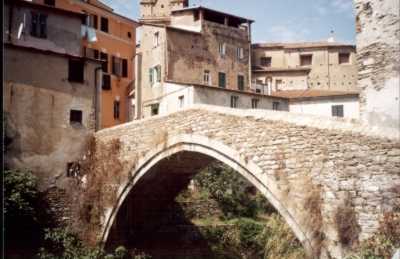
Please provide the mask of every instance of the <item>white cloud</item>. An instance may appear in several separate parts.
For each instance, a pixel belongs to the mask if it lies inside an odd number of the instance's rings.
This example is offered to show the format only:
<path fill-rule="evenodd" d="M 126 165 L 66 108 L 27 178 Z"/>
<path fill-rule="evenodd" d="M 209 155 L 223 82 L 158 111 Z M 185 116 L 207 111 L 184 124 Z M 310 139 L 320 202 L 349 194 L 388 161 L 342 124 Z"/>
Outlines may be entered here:
<path fill-rule="evenodd" d="M 339 12 L 351 12 L 353 8 L 353 0 L 331 0 L 331 6 L 337 10 Z"/>
<path fill-rule="evenodd" d="M 269 33 L 269 37 L 268 41 L 286 42 L 303 41 L 307 38 L 306 35 L 309 34 L 309 30 L 307 29 L 296 30 L 296 29 L 288 27 L 287 25 L 276 25 L 274 26 L 273 26 L 268 29 Z"/>

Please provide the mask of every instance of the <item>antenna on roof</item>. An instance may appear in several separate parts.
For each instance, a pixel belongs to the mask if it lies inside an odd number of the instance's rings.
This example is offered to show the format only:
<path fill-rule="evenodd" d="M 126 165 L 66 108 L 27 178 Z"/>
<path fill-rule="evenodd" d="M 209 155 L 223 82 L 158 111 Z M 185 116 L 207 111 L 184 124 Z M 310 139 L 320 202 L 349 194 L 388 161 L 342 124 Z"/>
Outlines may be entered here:
<path fill-rule="evenodd" d="M 331 43 L 335 42 L 335 31 L 333 30 L 330 31 L 330 36 L 327 41 Z"/>

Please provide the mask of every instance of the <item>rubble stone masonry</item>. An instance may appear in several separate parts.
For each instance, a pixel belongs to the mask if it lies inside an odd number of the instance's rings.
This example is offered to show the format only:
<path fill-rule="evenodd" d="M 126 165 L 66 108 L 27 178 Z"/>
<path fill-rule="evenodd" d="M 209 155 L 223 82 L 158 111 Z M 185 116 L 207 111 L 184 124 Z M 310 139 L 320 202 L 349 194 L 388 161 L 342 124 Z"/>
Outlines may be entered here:
<path fill-rule="evenodd" d="M 400 194 L 398 190 L 400 183 L 400 143 L 395 131 L 372 130 L 360 124 L 338 119 L 329 119 L 305 115 L 301 116 L 283 112 L 255 110 L 250 111 L 208 106 L 197 106 L 168 116 L 158 116 L 106 130 L 96 133 L 96 141 L 107 146 L 117 140 L 121 143 L 119 158 L 125 169 L 120 172 L 124 180 L 117 182 L 118 198 L 112 207 L 104 206 L 104 229 L 98 236 L 105 241 L 114 219 L 119 208 L 129 196 L 130 190 L 135 190 L 135 184 L 160 162 L 164 163 L 159 172 L 146 183 L 147 189 L 146 194 L 166 189 L 156 187 L 157 177 L 162 177 L 164 184 L 168 181 L 168 175 L 178 181 L 174 169 L 178 164 L 174 159 L 167 160 L 175 154 L 183 153 L 176 172 L 187 172 L 191 170 L 193 159 L 204 155 L 224 162 L 248 179 L 263 193 L 285 219 L 308 252 L 318 258 L 343 258 L 350 248 L 340 242 L 340 235 L 335 217 L 344 205 L 349 206 L 355 215 L 354 227 L 359 230 L 355 239 L 364 240 L 377 230 L 380 220 L 385 212 L 392 210 L 396 203 L 400 203 Z M 145 205 L 151 210 L 152 203 L 149 199 Z M 318 233 L 322 233 L 324 237 L 321 243 Z"/>
<path fill-rule="evenodd" d="M 400 85 L 400 8 L 398 0 L 387 0 L 383 1 L 375 0 L 355 0 L 357 36 L 357 59 L 359 72 L 358 85 L 361 89 L 360 101 L 361 117 L 364 122 L 372 126 L 381 126 L 392 127 L 398 129 L 400 134 L 400 103 L 399 99 Z"/>

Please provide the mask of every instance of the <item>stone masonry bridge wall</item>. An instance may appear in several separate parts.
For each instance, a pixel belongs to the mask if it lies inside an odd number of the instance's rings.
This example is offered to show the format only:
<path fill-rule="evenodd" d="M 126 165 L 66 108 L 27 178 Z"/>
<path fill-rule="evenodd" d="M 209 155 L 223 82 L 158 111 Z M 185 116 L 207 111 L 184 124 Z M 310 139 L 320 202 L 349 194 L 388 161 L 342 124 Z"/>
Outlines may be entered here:
<path fill-rule="evenodd" d="M 354 242 L 368 237 L 376 231 L 383 214 L 400 204 L 400 142 L 396 131 L 371 130 L 357 123 L 339 119 L 332 119 L 292 114 L 284 112 L 253 110 L 240 110 L 207 106 L 196 106 L 170 115 L 151 118 L 100 131 L 95 135 L 96 147 L 93 156 L 96 162 L 94 167 L 88 173 L 86 185 L 90 187 L 94 178 L 102 175 L 108 179 L 102 189 L 102 196 L 113 196 L 113 199 L 100 198 L 101 227 L 93 230 L 96 241 L 106 242 L 120 208 L 133 192 L 140 179 L 162 162 L 169 168 L 179 167 L 178 171 L 195 170 L 191 163 L 181 164 L 174 162 L 168 163 L 168 157 L 184 152 L 186 157 L 199 157 L 199 154 L 219 160 L 230 166 L 249 180 L 262 192 L 284 218 L 311 256 L 315 258 L 343 258 Z M 345 216 L 352 225 L 352 233 L 347 233 L 336 219 Z M 149 192 L 159 192 L 151 180 L 146 183 Z M 164 171 L 163 178 L 168 180 L 168 175 Z M 118 148 L 109 148 L 117 143 Z M 175 173 L 169 177 L 177 177 Z"/>

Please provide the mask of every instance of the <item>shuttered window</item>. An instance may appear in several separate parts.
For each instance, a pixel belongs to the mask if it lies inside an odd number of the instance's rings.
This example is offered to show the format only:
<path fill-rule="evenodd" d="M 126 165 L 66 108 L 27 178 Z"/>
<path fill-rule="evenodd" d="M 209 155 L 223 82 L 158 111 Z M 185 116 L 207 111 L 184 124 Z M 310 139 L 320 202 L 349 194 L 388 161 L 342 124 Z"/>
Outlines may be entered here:
<path fill-rule="evenodd" d="M 226 88 L 226 74 L 221 72 L 218 75 L 218 77 L 219 87 L 224 88 Z"/>

